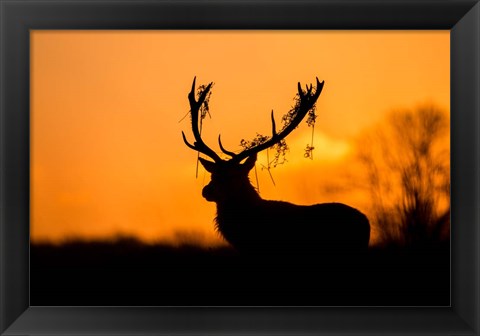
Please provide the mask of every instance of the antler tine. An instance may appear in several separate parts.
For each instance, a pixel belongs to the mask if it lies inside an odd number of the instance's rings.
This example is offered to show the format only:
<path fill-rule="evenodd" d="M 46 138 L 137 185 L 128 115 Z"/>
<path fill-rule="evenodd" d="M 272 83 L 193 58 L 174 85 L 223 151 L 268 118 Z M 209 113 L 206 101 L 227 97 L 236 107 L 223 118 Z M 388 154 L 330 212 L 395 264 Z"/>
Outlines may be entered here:
<path fill-rule="evenodd" d="M 276 132 L 275 119 L 274 121 L 273 110 L 271 115 L 272 125 L 272 137 L 268 140 L 254 147 L 245 150 L 234 156 L 231 160 L 238 162 L 250 156 L 268 148 L 279 142 L 283 139 L 295 129 L 314 105 L 319 97 L 324 85 L 324 81 L 320 82 L 317 76 L 316 81 L 316 89 L 314 94 L 312 94 L 313 87 L 312 83 L 307 89 L 305 93 L 302 89 L 299 81 L 298 86 L 298 92 L 300 101 L 292 121 L 287 125 L 278 133 Z"/>
<path fill-rule="evenodd" d="M 182 130 L 182 135 L 184 143 L 190 148 L 197 151 L 198 150 L 194 145 L 190 144 L 186 138 L 185 134 Z"/>
<path fill-rule="evenodd" d="M 221 134 L 220 136 L 219 134 L 218 139 L 219 146 L 222 152 L 232 157 L 235 157 L 237 154 L 224 148 L 224 147 L 221 141 Z"/>
<path fill-rule="evenodd" d="M 277 134 L 276 129 L 276 125 L 274 116 L 274 112 L 272 108 L 271 114 L 272 130 L 272 137 L 276 135 Z"/>
<path fill-rule="evenodd" d="M 191 90 L 188 96 L 190 107 L 192 130 L 195 140 L 193 145 L 188 142 L 185 135 L 182 130 L 182 136 L 185 143 L 188 147 L 192 149 L 202 153 L 210 157 L 216 162 L 220 162 L 221 158 L 209 147 L 205 144 L 201 136 L 199 129 L 199 111 L 206 98 L 209 91 L 213 83 L 209 83 L 203 91 L 197 101 L 195 98 L 195 91 L 196 77 L 194 77 Z"/>

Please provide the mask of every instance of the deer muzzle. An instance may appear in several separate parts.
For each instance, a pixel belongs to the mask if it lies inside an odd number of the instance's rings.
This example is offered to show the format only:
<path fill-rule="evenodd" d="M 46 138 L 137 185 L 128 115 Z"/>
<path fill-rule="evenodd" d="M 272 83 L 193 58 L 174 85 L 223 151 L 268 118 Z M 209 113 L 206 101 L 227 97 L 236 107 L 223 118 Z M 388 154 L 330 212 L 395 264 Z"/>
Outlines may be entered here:
<path fill-rule="evenodd" d="M 213 202 L 214 200 L 214 193 L 213 189 L 214 189 L 210 184 L 206 186 L 205 186 L 202 191 L 202 196 L 208 201 Z"/>

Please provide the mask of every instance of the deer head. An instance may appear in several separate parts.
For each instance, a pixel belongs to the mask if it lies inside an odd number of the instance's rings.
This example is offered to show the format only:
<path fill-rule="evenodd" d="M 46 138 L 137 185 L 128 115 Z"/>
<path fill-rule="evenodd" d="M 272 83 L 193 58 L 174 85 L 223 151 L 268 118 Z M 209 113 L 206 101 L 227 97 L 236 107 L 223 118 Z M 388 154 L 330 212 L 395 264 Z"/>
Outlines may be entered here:
<path fill-rule="evenodd" d="M 245 197 L 254 198 L 259 196 L 251 185 L 248 180 L 248 173 L 255 165 L 257 154 L 262 151 L 279 143 L 296 128 L 306 115 L 314 106 L 323 88 L 324 82 L 320 82 L 316 77 L 316 86 L 313 90 L 313 85 L 307 86 L 305 92 L 301 87 L 300 83 L 298 83 L 298 100 L 295 108 L 288 121 L 279 132 L 277 132 L 275 119 L 272 111 L 271 115 L 272 129 L 272 135 L 265 140 L 247 148 L 238 153 L 227 150 L 222 144 L 220 134 L 218 140 L 220 150 L 230 158 L 223 159 L 202 140 L 199 127 L 199 111 L 207 96 L 213 83 L 208 84 L 205 88 L 199 95 L 198 100 L 195 97 L 195 86 L 196 78 L 194 78 L 191 90 L 188 96 L 190 108 L 192 132 L 195 140 L 193 144 L 187 141 L 184 131 L 182 132 L 183 140 L 188 147 L 205 155 L 214 161 L 210 161 L 203 158 L 199 158 L 200 162 L 207 171 L 211 173 L 211 181 L 208 185 L 204 187 L 202 194 L 207 200 L 217 202 L 221 200 L 238 200 Z"/>

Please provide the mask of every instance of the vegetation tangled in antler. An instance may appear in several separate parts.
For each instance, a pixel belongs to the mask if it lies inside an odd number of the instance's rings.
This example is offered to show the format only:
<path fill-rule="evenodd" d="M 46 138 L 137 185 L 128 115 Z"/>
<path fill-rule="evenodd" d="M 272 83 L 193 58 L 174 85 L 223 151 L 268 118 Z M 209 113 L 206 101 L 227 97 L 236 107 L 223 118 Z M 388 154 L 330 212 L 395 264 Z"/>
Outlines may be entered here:
<path fill-rule="evenodd" d="M 209 102 L 212 92 L 213 91 L 209 90 L 202 105 L 200 107 L 200 115 L 201 121 L 200 127 L 202 126 L 202 122 L 205 118 L 207 114 L 208 114 L 211 119 L 211 116 L 209 106 Z M 200 98 L 207 87 L 206 85 L 200 85 L 197 91 L 197 99 L 199 99 Z M 213 87 L 213 82 L 210 87 Z"/>
<path fill-rule="evenodd" d="M 268 157 L 266 169 L 269 169 L 283 163 L 287 162 L 286 155 L 289 149 L 285 139 L 279 139 L 279 140 L 270 147 L 275 149 L 275 153 L 273 158 L 271 161 Z M 313 159 L 313 152 L 314 148 L 313 144 L 314 126 L 317 118 L 316 111 L 316 104 L 315 103 L 307 113 L 306 124 L 310 127 L 312 127 L 312 138 L 311 143 L 306 145 L 304 157 Z M 299 94 L 297 93 L 294 99 L 295 104 L 282 118 L 283 125 L 280 131 L 282 132 L 289 125 L 292 123 L 297 115 L 300 108 L 301 99 Z M 257 133 L 255 137 L 250 141 L 243 139 L 240 141 L 240 145 L 244 150 L 252 148 L 264 143 L 271 138 L 271 137 Z M 272 123 L 273 119 L 273 110 L 272 113 Z M 309 90 L 307 86 L 307 92 Z"/>

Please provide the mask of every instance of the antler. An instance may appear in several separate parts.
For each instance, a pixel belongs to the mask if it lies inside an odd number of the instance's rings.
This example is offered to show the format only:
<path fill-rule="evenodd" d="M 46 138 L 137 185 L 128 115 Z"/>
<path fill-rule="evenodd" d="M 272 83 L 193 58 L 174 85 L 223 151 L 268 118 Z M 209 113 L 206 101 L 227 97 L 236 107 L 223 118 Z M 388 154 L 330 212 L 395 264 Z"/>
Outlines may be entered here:
<path fill-rule="evenodd" d="M 233 158 L 229 161 L 239 162 L 248 157 L 272 146 L 278 143 L 294 130 L 296 128 L 306 115 L 313 107 L 319 97 L 324 85 L 324 81 L 319 82 L 318 77 L 316 79 L 316 87 L 315 92 L 312 93 L 313 87 L 311 83 L 310 87 L 306 86 L 306 91 L 304 92 L 301 87 L 300 82 L 298 84 L 298 89 L 299 101 L 294 111 L 293 119 L 277 134 L 273 110 L 271 114 L 272 126 L 272 136 L 266 141 L 253 147 L 244 150 L 237 154 L 234 153 L 225 149 L 222 144 L 220 138 L 218 139 L 221 150 Z"/>
<path fill-rule="evenodd" d="M 192 130 L 195 140 L 193 145 L 188 142 L 185 135 L 183 131 L 182 132 L 183 139 L 186 145 L 190 148 L 206 155 L 213 159 L 216 163 L 222 161 L 220 157 L 211 148 L 206 145 L 201 137 L 199 126 L 199 111 L 206 98 L 209 91 L 213 83 L 209 83 L 205 89 L 203 90 L 198 99 L 198 102 L 195 98 L 195 89 L 196 77 L 194 77 L 191 91 L 188 95 L 190 106 L 191 120 L 192 126 Z"/>

